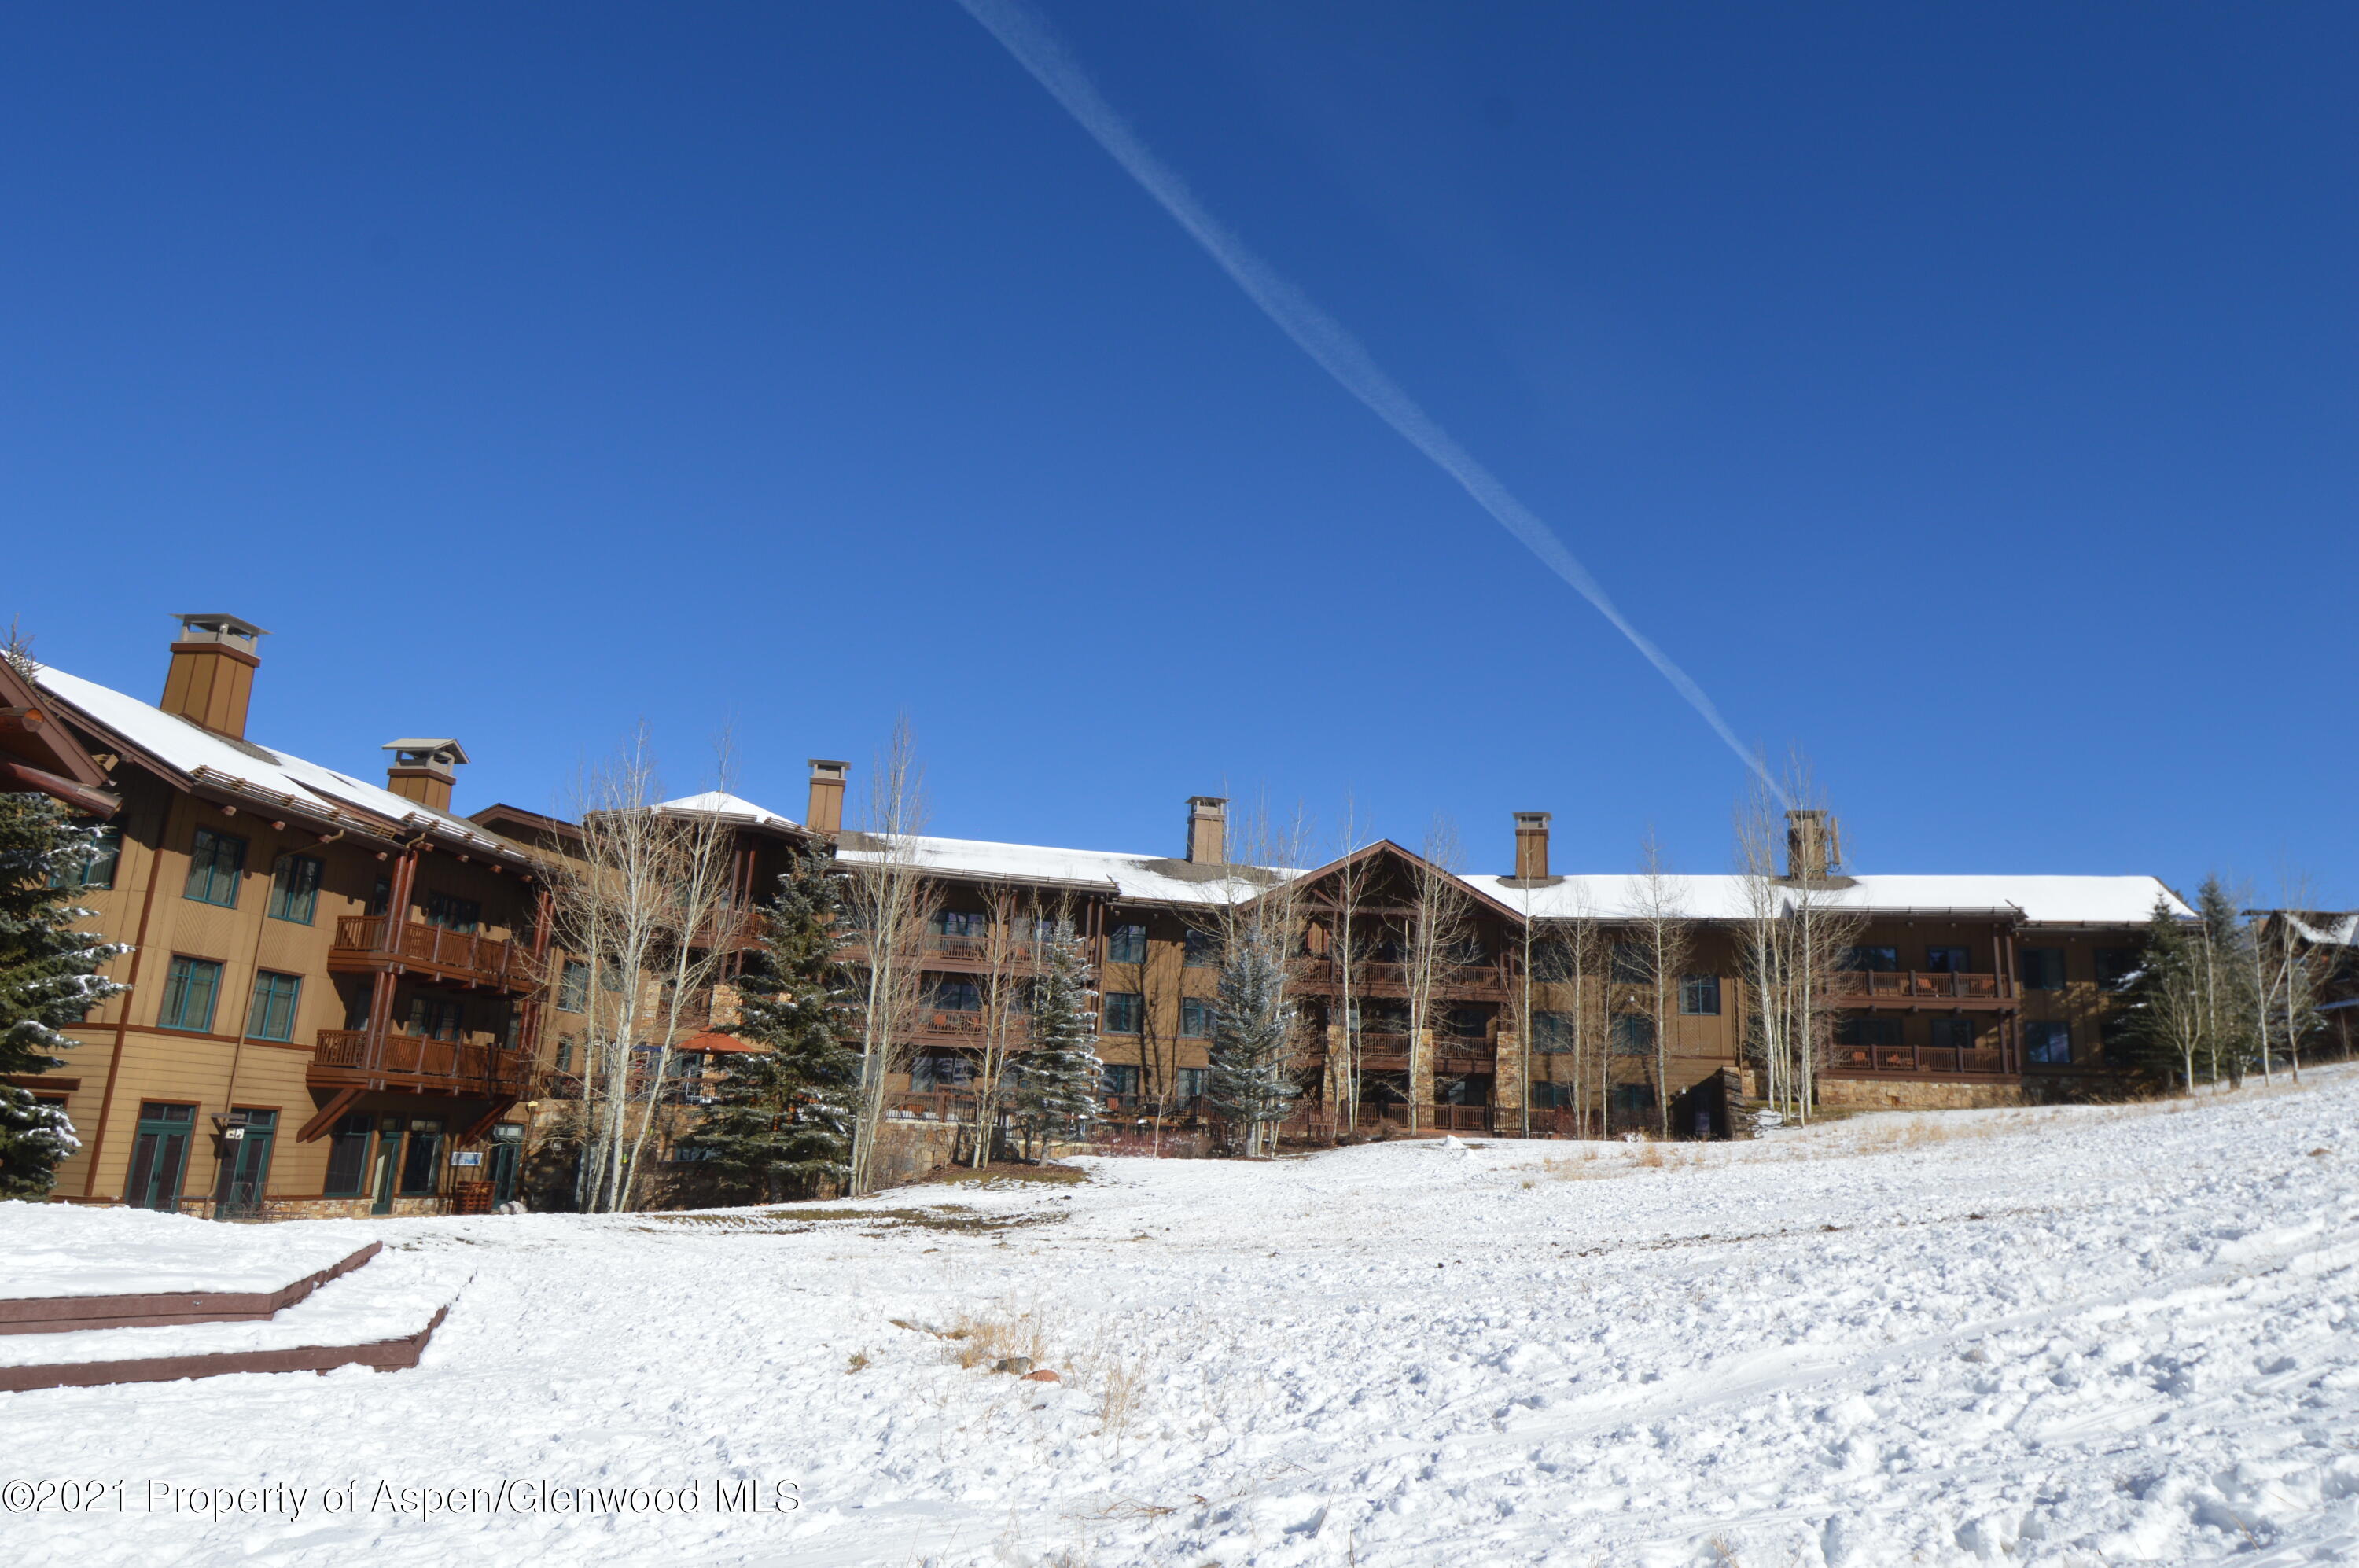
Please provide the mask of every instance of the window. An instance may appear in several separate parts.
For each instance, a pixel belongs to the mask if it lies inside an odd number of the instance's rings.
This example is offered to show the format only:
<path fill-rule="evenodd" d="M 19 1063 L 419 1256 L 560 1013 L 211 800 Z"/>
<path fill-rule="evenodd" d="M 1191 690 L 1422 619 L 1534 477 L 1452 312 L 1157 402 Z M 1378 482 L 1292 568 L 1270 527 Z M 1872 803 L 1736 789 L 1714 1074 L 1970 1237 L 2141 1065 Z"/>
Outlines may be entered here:
<path fill-rule="evenodd" d="M 204 1032 L 211 1029 L 222 977 L 223 964 L 218 962 L 174 955 L 169 964 L 158 1024 L 163 1028 Z"/>
<path fill-rule="evenodd" d="M 411 1003 L 408 1032 L 420 1038 L 454 1041 L 460 1040 L 464 1033 L 463 1003 L 454 998 L 414 996 Z"/>
<path fill-rule="evenodd" d="M 1220 943 L 1215 932 L 1190 929 L 1184 933 L 1183 949 L 1183 967 L 1216 968 L 1220 962 Z"/>
<path fill-rule="evenodd" d="M 323 865 L 317 857 L 288 854 L 278 856 L 274 866 L 272 888 L 266 909 L 269 918 L 306 924 L 313 922 Z"/>
<path fill-rule="evenodd" d="M 1862 1015 L 1853 1015 L 1838 1019 L 1833 1035 L 1838 1045 L 1854 1047 L 1898 1047 L 1903 1043 L 1901 1024 L 1899 1019 Z"/>
<path fill-rule="evenodd" d="M 1929 973 L 1964 974 L 1970 971 L 1968 949 L 1959 946 L 1935 946 L 1927 948 L 1926 969 Z"/>
<path fill-rule="evenodd" d="M 1574 978 L 1573 954 L 1567 942 L 1553 935 L 1542 936 L 1535 946 L 1532 957 L 1532 975 L 1535 980 L 1546 983 L 1565 982 Z"/>
<path fill-rule="evenodd" d="M 1655 1042 L 1654 1019 L 1643 1014 L 1617 1013 L 1610 1020 L 1610 1040 L 1612 1051 L 1618 1054 L 1646 1055 L 1652 1051 Z"/>
<path fill-rule="evenodd" d="M 385 915 L 389 909 L 391 885 L 389 879 L 381 877 L 375 879 L 367 906 L 367 913 L 373 917 Z"/>
<path fill-rule="evenodd" d="M 571 1037 L 560 1037 L 555 1060 L 555 1071 L 561 1074 L 571 1073 L 575 1041 Z"/>
<path fill-rule="evenodd" d="M 1181 999 L 1180 1036 L 1190 1038 L 1209 1038 L 1213 1034 L 1218 1004 L 1212 997 L 1185 996 Z"/>
<path fill-rule="evenodd" d="M 1133 1096 L 1139 1093 L 1139 1067 L 1130 1064 L 1102 1064 L 1101 1091 L 1105 1094 L 1118 1096 Z"/>
<path fill-rule="evenodd" d="M 2064 950 L 2058 948 L 2023 948 L 2020 953 L 2023 985 L 2026 990 L 2051 991 L 2063 989 L 2066 984 Z"/>
<path fill-rule="evenodd" d="M 566 960 L 562 964 L 556 1005 L 560 1011 L 580 1014 L 587 1011 L 589 982 L 589 966 L 584 961 Z"/>
<path fill-rule="evenodd" d="M 245 1031 L 247 1038 L 281 1041 L 292 1040 L 301 982 L 299 976 L 265 971 L 256 971 Z"/>
<path fill-rule="evenodd" d="M 63 866 L 53 873 L 49 885 L 53 887 L 73 887 L 108 889 L 114 887 L 122 839 L 120 825 L 109 823 L 92 826 L 88 857 L 78 866 Z"/>
<path fill-rule="evenodd" d="M 2106 991 L 2120 991 L 2126 987 L 2141 968 L 2142 953 L 2135 949 L 2101 949 L 2095 951 L 2095 968 L 2099 985 Z"/>
<path fill-rule="evenodd" d="M 987 914 L 980 911 L 945 910 L 938 911 L 931 921 L 935 935 L 981 939 L 988 934 L 990 921 Z"/>
<path fill-rule="evenodd" d="M 1492 1013 L 1491 1007 L 1481 1004 L 1457 1003 L 1451 1006 L 1444 1016 L 1446 1026 L 1444 1032 L 1448 1037 L 1470 1040 L 1480 1040 L 1486 1038 Z"/>
<path fill-rule="evenodd" d="M 1841 967 L 1849 971 L 1887 973 L 1898 970 L 1897 949 L 1892 946 L 1855 945 L 1845 950 Z"/>
<path fill-rule="evenodd" d="M 1935 1018 L 1930 1021 L 1930 1045 L 1936 1050 L 1971 1051 L 1974 1047 L 1975 1025 L 1972 1019 L 1958 1018 Z"/>
<path fill-rule="evenodd" d="M 1178 1073 L 1180 1096 L 1184 1102 L 1201 1099 L 1207 1092 L 1209 1070 L 1201 1068 L 1181 1068 Z"/>
<path fill-rule="evenodd" d="M 1147 957 L 1147 928 L 1142 923 L 1124 923 L 1110 928 L 1107 941 L 1107 961 L 1112 963 L 1136 964 L 1145 962 Z"/>
<path fill-rule="evenodd" d="M 1643 984 L 1649 978 L 1649 972 L 1645 948 L 1638 942 L 1624 941 L 1613 942 L 1609 964 L 1610 977 L 1616 983 Z"/>
<path fill-rule="evenodd" d="M 973 1064 L 966 1057 L 946 1054 L 921 1054 L 911 1059 L 911 1090 L 918 1092 L 964 1089 L 973 1083 Z"/>
<path fill-rule="evenodd" d="M 1612 1093 L 1612 1105 L 1614 1112 L 1624 1115 L 1636 1115 L 1652 1112 L 1655 1107 L 1655 1094 L 1652 1084 L 1614 1084 Z"/>
<path fill-rule="evenodd" d="M 430 892 L 426 902 L 426 920 L 429 925 L 459 933 L 473 933 L 480 928 L 481 902 L 439 892 Z"/>
<path fill-rule="evenodd" d="M 430 1194 L 436 1190 L 438 1175 L 437 1160 L 441 1140 L 442 1126 L 439 1119 L 418 1118 L 410 1121 L 400 1171 L 400 1191 L 405 1194 Z"/>
<path fill-rule="evenodd" d="M 1533 1040 L 1534 1048 L 1541 1052 L 1559 1052 L 1573 1050 L 1575 1038 L 1574 1015 L 1560 1011 L 1536 1011 L 1534 1015 Z"/>
<path fill-rule="evenodd" d="M 1680 1006 L 1682 1014 L 1695 1016 L 1718 1016 L 1722 1010 L 1720 977 L 1715 975 L 1684 975 L 1680 981 Z"/>
<path fill-rule="evenodd" d="M 199 827 L 195 832 L 184 896 L 190 899 L 234 909 L 247 841 Z"/>
<path fill-rule="evenodd" d="M 2061 1020 L 2026 1020 L 2023 1025 L 2027 1061 L 2045 1065 L 2069 1065 L 2072 1060 L 2070 1024 Z"/>
<path fill-rule="evenodd" d="M 2114 1016 L 2100 1020 L 2100 1053 L 2104 1065 L 2118 1069 L 2129 1068 L 2136 1065 L 2141 1042 L 2133 1017 Z"/>
<path fill-rule="evenodd" d="M 1140 1032 L 1143 1016 L 1143 997 L 1140 994 L 1125 993 L 1107 993 L 1104 997 L 1104 1028 L 1107 1033 L 1134 1034 Z"/>
<path fill-rule="evenodd" d="M 1572 1103 L 1571 1085 L 1544 1082 L 1531 1084 L 1530 1106 L 1538 1109 L 1552 1109 L 1570 1108 Z"/>
<path fill-rule="evenodd" d="M 937 1010 L 958 1012 L 974 1012 L 981 1010 L 982 1001 L 980 987 L 975 980 L 961 977 L 942 975 L 936 976 L 932 984 L 930 1006 Z"/>

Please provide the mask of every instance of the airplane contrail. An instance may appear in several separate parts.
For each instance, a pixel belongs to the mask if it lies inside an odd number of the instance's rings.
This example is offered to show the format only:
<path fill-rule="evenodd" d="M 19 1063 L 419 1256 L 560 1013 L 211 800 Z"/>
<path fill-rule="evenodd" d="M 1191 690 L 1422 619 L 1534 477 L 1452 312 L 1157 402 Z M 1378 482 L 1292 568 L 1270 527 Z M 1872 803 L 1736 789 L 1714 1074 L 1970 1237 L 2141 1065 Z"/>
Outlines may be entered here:
<path fill-rule="evenodd" d="M 1651 663 L 1784 806 L 1791 803 L 1757 757 L 1743 746 L 1701 686 L 1625 617 L 1593 576 L 1548 526 L 1428 414 L 1377 365 L 1356 338 L 1205 210 L 1175 169 L 1157 158 L 1106 100 L 1048 23 L 1015 0 L 957 0 L 1134 180 L 1181 226 L 1275 324 L 1348 391 L 1452 478 L 1506 530 L 1590 603 Z"/>

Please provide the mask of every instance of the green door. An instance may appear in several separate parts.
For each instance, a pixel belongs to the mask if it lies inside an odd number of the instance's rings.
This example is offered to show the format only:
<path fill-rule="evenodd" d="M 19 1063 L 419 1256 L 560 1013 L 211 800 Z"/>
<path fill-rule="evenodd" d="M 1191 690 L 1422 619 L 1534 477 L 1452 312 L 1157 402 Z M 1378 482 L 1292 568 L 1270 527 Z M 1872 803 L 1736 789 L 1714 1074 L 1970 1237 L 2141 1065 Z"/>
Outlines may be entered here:
<path fill-rule="evenodd" d="M 125 1204 L 169 1212 L 177 1208 L 194 1117 L 193 1106 L 144 1103 L 141 1107 L 130 1171 L 125 1192 Z"/>
<path fill-rule="evenodd" d="M 520 1160 L 522 1127 L 504 1123 L 492 1128 L 493 1144 L 490 1152 L 487 1178 L 493 1184 L 493 1203 L 495 1208 L 513 1201 L 516 1195 Z"/>
<path fill-rule="evenodd" d="M 215 1211 L 216 1218 L 251 1217 L 262 1212 L 277 1115 L 275 1109 L 234 1109 L 231 1127 L 223 1133 L 225 1152 L 221 1162 Z"/>
<path fill-rule="evenodd" d="M 377 1214 L 390 1214 L 392 1208 L 404 1119 L 399 1117 L 386 1117 L 381 1120 L 370 1189 L 374 1199 L 372 1213 Z"/>

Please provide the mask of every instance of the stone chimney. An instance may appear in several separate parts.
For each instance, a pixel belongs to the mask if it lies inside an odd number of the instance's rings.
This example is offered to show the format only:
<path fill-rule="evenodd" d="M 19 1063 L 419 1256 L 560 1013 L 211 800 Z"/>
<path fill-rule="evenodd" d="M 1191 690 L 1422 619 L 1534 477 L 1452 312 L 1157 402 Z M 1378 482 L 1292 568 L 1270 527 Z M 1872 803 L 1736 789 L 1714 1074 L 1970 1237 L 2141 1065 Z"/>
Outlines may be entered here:
<path fill-rule="evenodd" d="M 1198 796 L 1189 799 L 1186 860 L 1192 864 L 1207 866 L 1227 865 L 1225 843 L 1225 798 Z"/>
<path fill-rule="evenodd" d="M 465 765 L 469 759 L 459 741 L 450 738 L 412 738 L 386 743 L 382 748 L 396 754 L 387 770 L 387 788 L 393 793 L 445 813 L 451 810 L 456 767 Z"/>
<path fill-rule="evenodd" d="M 809 758 L 810 771 L 808 800 L 804 827 L 817 833 L 833 834 L 841 832 L 848 762 L 840 760 Z"/>
<path fill-rule="evenodd" d="M 1549 859 L 1550 813 L 1542 811 L 1515 812 L 1515 880 L 1525 883 L 1538 883 L 1549 880 Z"/>
<path fill-rule="evenodd" d="M 1827 810 L 1788 810 L 1787 877 L 1790 880 L 1804 882 L 1823 882 L 1841 870 L 1840 830 Z"/>
<path fill-rule="evenodd" d="M 233 615 L 204 613 L 179 615 L 181 634 L 171 645 L 166 688 L 159 707 L 215 733 L 244 740 L 255 670 L 258 668 L 257 641 L 266 631 Z"/>

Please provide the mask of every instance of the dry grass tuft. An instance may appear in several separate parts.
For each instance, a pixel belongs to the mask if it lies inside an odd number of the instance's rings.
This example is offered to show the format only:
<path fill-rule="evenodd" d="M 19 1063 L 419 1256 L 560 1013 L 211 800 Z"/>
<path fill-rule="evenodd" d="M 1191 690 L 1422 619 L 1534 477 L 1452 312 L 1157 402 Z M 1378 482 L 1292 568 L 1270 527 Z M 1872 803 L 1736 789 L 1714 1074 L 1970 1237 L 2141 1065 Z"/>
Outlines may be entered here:
<path fill-rule="evenodd" d="M 947 1341 L 944 1357 L 963 1369 L 993 1364 L 1012 1356 L 1022 1356 L 1036 1366 L 1049 1366 L 1049 1355 L 1042 1324 L 1031 1313 L 961 1313 L 948 1328 L 926 1330 Z"/>

